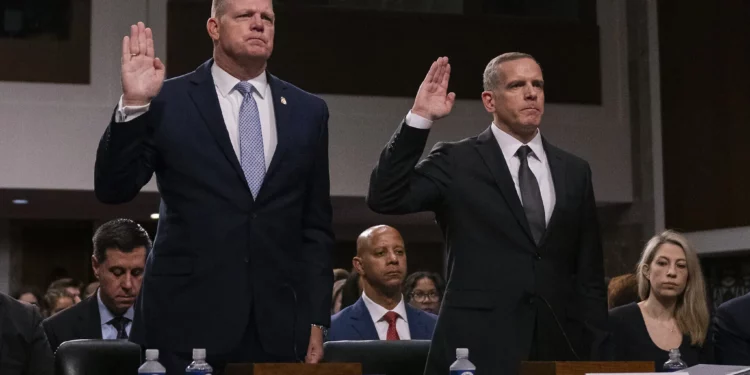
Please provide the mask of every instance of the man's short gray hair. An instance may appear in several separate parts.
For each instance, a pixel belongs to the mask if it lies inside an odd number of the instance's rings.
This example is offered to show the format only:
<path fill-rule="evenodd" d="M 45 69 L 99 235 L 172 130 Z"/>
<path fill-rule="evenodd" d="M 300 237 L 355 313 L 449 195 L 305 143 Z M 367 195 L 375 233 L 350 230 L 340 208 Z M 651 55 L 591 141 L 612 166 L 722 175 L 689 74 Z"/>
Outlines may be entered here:
<path fill-rule="evenodd" d="M 222 16 L 220 15 L 223 15 L 227 0 L 212 0 L 211 13 L 211 17 L 218 18 Z"/>
<path fill-rule="evenodd" d="M 487 65 L 483 74 L 483 87 L 485 91 L 493 91 L 499 86 L 499 78 L 498 65 L 504 62 L 527 58 L 533 60 L 538 63 L 536 59 L 529 54 L 518 52 L 509 52 L 500 55 L 492 59 Z"/>

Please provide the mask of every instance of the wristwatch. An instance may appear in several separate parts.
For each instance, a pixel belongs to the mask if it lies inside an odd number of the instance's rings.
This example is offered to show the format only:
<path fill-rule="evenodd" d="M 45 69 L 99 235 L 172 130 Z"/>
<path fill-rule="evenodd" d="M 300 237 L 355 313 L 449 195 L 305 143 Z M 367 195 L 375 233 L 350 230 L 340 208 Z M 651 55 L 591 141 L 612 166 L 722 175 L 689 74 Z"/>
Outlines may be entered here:
<path fill-rule="evenodd" d="M 328 332 L 328 328 L 322 325 L 312 324 L 310 325 L 313 327 L 315 327 L 321 330 L 324 340 L 327 336 Z"/>

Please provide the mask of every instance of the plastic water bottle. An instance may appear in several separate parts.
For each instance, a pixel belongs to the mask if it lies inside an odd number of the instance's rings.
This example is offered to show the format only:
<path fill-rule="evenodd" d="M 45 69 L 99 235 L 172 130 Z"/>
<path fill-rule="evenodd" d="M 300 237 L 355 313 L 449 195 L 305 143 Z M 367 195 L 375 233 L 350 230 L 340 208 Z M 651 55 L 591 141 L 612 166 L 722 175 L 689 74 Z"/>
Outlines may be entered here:
<path fill-rule="evenodd" d="M 213 372 L 213 368 L 205 361 L 206 357 L 206 349 L 193 349 L 193 361 L 186 369 L 186 375 L 211 375 Z"/>
<path fill-rule="evenodd" d="M 165 367 L 158 362 L 159 352 L 157 349 L 147 349 L 145 354 L 146 360 L 144 364 L 140 366 L 138 370 L 138 374 L 143 375 L 163 375 L 167 373 Z"/>
<path fill-rule="evenodd" d="M 678 348 L 670 349 L 669 356 L 669 360 L 664 363 L 663 368 L 666 372 L 674 372 L 682 370 L 687 369 L 687 365 L 681 358 L 681 354 Z"/>
<path fill-rule="evenodd" d="M 469 356 L 469 349 L 465 348 L 456 348 L 456 355 L 457 359 L 450 367 L 450 375 L 474 375 L 476 370 L 475 365 L 470 362 L 468 358 Z"/>

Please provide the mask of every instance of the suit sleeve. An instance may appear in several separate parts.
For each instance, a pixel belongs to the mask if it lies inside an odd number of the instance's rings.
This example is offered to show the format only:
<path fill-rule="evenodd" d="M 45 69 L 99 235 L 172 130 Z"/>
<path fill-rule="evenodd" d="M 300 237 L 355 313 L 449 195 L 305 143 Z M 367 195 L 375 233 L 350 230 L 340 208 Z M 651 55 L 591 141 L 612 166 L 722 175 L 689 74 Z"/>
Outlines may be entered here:
<path fill-rule="evenodd" d="M 741 332 L 734 318 L 726 306 L 721 306 L 717 310 L 714 322 L 714 338 L 713 336 L 716 363 L 724 365 L 745 365 L 750 366 L 750 337 L 742 337 Z"/>
<path fill-rule="evenodd" d="M 156 153 L 152 138 L 153 129 L 150 124 L 150 120 L 154 115 L 154 111 L 152 110 L 131 121 L 124 123 L 116 123 L 113 117 L 102 137 L 98 146 L 95 166 L 95 194 L 102 203 L 117 204 L 127 202 L 133 199 L 144 185 L 150 180 L 154 170 L 154 163 Z"/>
<path fill-rule="evenodd" d="M 30 328 L 31 332 L 29 344 L 29 354 L 26 365 L 26 374 L 37 375 L 53 375 L 54 371 L 54 357 L 47 339 L 42 323 L 42 318 L 38 310 L 35 307 L 32 311 L 32 325 Z"/>
<path fill-rule="evenodd" d="M 368 206 L 375 212 L 386 214 L 404 214 L 422 211 L 437 210 L 442 198 L 450 183 L 450 171 L 449 144 L 438 143 L 424 160 L 419 161 L 429 136 L 429 130 L 413 128 L 403 122 L 381 153 L 380 158 L 371 175 L 367 200 Z"/>
<path fill-rule="evenodd" d="M 328 145 L 328 122 L 329 114 L 327 106 L 323 103 L 321 123 L 321 128 L 313 170 L 308 180 L 306 204 L 303 227 L 303 243 L 308 273 L 308 284 L 310 289 L 311 313 L 311 323 L 330 327 L 330 313 L 333 283 L 331 254 L 334 241 L 332 226 L 332 208 L 330 198 L 330 187 Z"/>
<path fill-rule="evenodd" d="M 603 255 L 590 166 L 586 165 L 585 191 L 581 213 L 582 217 L 580 233 L 579 250 L 577 259 L 576 282 L 576 290 L 582 310 L 582 314 L 585 324 L 589 329 L 592 336 L 591 340 L 595 342 L 602 335 L 606 335 L 608 313 L 607 313 L 606 290 L 604 284 Z"/>

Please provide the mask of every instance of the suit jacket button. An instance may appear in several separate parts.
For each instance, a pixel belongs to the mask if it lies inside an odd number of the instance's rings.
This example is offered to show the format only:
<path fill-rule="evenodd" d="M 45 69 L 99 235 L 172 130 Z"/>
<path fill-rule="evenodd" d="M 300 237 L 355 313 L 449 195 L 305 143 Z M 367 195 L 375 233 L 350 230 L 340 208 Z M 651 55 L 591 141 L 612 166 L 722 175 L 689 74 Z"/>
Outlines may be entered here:
<path fill-rule="evenodd" d="M 249 263 L 249 259 L 248 257 L 244 257 L 243 259 L 244 263 Z"/>
<path fill-rule="evenodd" d="M 542 258 L 541 253 L 540 255 L 537 251 L 535 254 L 535 259 L 538 261 L 542 260 Z"/>

